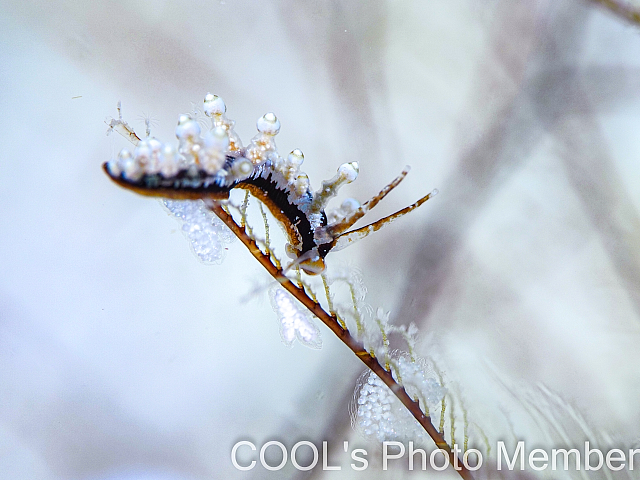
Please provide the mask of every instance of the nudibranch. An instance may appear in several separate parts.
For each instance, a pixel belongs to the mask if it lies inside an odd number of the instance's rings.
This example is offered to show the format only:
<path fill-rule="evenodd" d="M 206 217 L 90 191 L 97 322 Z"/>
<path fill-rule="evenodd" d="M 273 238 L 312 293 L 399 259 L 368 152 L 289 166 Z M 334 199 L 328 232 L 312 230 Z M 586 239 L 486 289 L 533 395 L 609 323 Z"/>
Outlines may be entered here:
<path fill-rule="evenodd" d="M 299 149 L 295 149 L 285 159 L 277 152 L 274 138 L 280 130 L 280 122 L 273 113 L 267 113 L 257 121 L 258 133 L 245 148 L 234 130 L 235 122 L 227 118 L 225 102 L 216 95 L 206 94 L 203 112 L 211 119 L 211 126 L 204 132 L 199 122 L 190 115 L 180 115 L 176 131 L 178 147 L 166 144 L 151 136 L 148 127 L 146 137 L 141 139 L 123 119 L 118 105 L 119 118 L 108 121 L 110 131 L 115 130 L 136 145 L 133 152 L 124 148 L 118 156 L 103 165 L 104 170 L 115 183 L 127 189 L 146 196 L 186 200 L 226 201 L 232 189 L 244 189 L 263 203 L 282 226 L 288 239 L 285 252 L 295 261 L 289 266 L 297 265 L 309 275 L 321 273 L 325 267 L 324 260 L 329 251 L 336 251 L 369 234 L 414 209 L 436 194 L 435 190 L 404 209 L 362 228 L 347 231 L 362 217 L 403 180 L 408 172 L 408 167 L 376 196 L 361 205 L 354 199 L 345 200 L 337 211 L 327 215 L 325 208 L 329 200 L 336 195 L 340 187 L 355 180 L 359 171 L 358 162 L 352 162 L 341 165 L 332 179 L 323 182 L 319 190 L 313 193 L 307 175 L 299 169 L 305 157 Z"/>

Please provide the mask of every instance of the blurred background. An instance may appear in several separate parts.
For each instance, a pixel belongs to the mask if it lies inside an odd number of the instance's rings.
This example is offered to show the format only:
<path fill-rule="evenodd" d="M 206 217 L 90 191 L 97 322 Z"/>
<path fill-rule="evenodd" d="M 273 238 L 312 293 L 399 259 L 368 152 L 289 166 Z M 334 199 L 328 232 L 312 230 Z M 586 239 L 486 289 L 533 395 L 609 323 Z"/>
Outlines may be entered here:
<path fill-rule="evenodd" d="M 210 92 L 221 95 L 244 143 L 254 135 L 256 118 L 275 111 L 283 126 L 276 140 L 281 154 L 300 147 L 307 158 L 303 166 L 315 189 L 344 162 L 360 161 L 360 177 L 340 193 L 365 201 L 410 164 L 412 173 L 371 215 L 391 214 L 437 187 L 441 194 L 407 217 L 333 257 L 361 268 L 372 306 L 388 309 L 395 324 L 417 323 L 420 330 L 419 354 L 436 357 L 459 404 L 491 440 L 523 438 L 537 445 L 555 446 L 549 418 L 572 418 L 563 438 L 578 441 L 587 430 L 620 448 L 638 442 L 640 422 L 640 181 L 640 29 L 613 11 L 587 0 L 307 1 L 31 1 L 0 1 L 1 126 L 0 199 L 0 479 L 114 479 L 405 478 L 403 469 L 381 472 L 373 447 L 369 470 L 353 473 L 340 445 L 367 445 L 350 428 L 348 408 L 362 364 L 323 327 L 324 349 L 284 348 L 267 295 L 250 293 L 269 279 L 238 241 L 231 245 L 222 266 L 203 266 L 192 254 L 175 221 L 155 202 L 115 187 L 100 168 L 125 143 L 106 134 L 105 117 L 116 115 L 116 103 L 122 100 L 124 119 L 142 133 L 145 117 L 153 117 L 156 137 L 171 140 L 178 114 L 191 111 Z M 300 440 L 335 445 L 331 463 L 344 465 L 341 472 L 236 470 L 230 462 L 231 447 L 242 439 L 261 445 L 275 439 L 289 446 Z"/>

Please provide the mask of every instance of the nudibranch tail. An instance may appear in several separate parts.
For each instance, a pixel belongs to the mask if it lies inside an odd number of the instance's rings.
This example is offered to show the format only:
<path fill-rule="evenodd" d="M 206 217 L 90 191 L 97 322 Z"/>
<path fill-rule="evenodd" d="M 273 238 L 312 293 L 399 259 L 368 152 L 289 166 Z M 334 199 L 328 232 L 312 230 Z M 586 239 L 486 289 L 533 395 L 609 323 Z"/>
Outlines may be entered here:
<path fill-rule="evenodd" d="M 275 137 L 280 132 L 280 122 L 273 113 L 264 114 L 257 122 L 257 133 L 245 148 L 234 130 L 235 122 L 227 118 L 225 102 L 219 97 L 210 93 L 205 96 L 203 112 L 211 119 L 211 126 L 204 131 L 200 123 L 190 115 L 180 115 L 176 129 L 178 148 L 151 137 L 147 123 L 147 136 L 141 139 L 122 118 L 120 103 L 118 103 L 118 119 L 110 119 L 107 123 L 110 131 L 116 131 L 129 140 L 135 147 L 132 151 L 124 148 L 117 157 L 104 164 L 103 168 L 112 180 L 122 187 L 143 195 L 183 200 L 225 201 L 232 189 L 244 189 L 260 200 L 283 227 L 288 241 L 286 252 L 294 261 L 288 268 L 296 265 L 311 275 L 321 273 L 325 269 L 324 259 L 329 251 L 339 249 L 369 234 L 421 205 L 433 194 L 427 195 L 411 206 L 363 228 L 346 232 L 351 227 L 401 182 L 408 172 L 408 167 L 377 195 L 362 205 L 353 200 L 346 200 L 328 221 L 325 211 L 328 201 L 337 195 L 339 189 L 357 178 L 359 167 L 357 161 L 342 164 L 333 178 L 323 182 L 319 191 L 313 193 L 307 175 L 299 169 L 305 158 L 300 149 L 295 149 L 284 159 L 276 150 Z"/>

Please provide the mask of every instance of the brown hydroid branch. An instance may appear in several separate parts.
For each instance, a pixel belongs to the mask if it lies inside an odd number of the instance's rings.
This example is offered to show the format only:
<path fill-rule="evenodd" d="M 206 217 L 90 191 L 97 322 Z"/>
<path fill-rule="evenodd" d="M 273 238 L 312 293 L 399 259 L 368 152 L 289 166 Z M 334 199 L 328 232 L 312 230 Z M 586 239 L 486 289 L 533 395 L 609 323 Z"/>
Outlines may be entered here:
<path fill-rule="evenodd" d="M 640 8 L 633 6 L 627 2 L 619 0 L 591 0 L 604 6 L 613 12 L 618 16 L 636 25 L 640 25 Z"/>
<path fill-rule="evenodd" d="M 318 318 L 368 367 L 385 383 L 434 441 L 437 447 L 447 452 L 452 465 L 458 465 L 457 472 L 464 480 L 473 480 L 472 474 L 454 454 L 444 438 L 444 434 L 438 431 L 431 422 L 431 418 L 422 411 L 418 402 L 413 400 L 407 393 L 404 387 L 395 380 L 390 370 L 385 370 L 375 357 L 366 351 L 363 344 L 352 336 L 349 331 L 341 326 L 336 316 L 327 313 L 321 305 L 307 294 L 305 290 L 297 286 L 286 277 L 282 269 L 276 266 L 268 255 L 262 252 L 254 240 L 246 232 L 244 227 L 238 224 L 218 201 L 208 201 L 207 205 L 231 230 L 248 249 L 252 255 L 282 287 L 290 293 Z"/>

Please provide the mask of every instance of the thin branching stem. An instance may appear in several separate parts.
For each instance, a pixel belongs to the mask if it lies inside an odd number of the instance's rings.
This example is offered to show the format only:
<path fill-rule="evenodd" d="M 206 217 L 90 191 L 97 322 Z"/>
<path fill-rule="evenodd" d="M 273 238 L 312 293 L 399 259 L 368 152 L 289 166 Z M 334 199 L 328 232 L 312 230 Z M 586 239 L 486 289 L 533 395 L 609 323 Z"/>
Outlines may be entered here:
<path fill-rule="evenodd" d="M 640 9 L 623 0 L 590 0 L 600 4 L 607 8 L 621 18 L 636 25 L 640 25 Z"/>
<path fill-rule="evenodd" d="M 454 454 L 441 433 L 433 425 L 430 417 L 424 414 L 418 402 L 413 400 L 402 386 L 397 383 L 391 372 L 384 369 L 377 359 L 367 352 L 363 344 L 354 338 L 349 331 L 341 326 L 336 316 L 328 313 L 301 288 L 297 286 L 287 278 L 282 269 L 273 264 L 270 258 L 262 252 L 252 237 L 248 235 L 243 226 L 237 224 L 231 215 L 222 206 L 219 202 L 208 202 L 209 208 L 222 220 L 248 249 L 254 257 L 280 285 L 290 293 L 318 318 L 368 367 L 386 384 L 434 441 L 437 447 L 447 452 L 452 465 L 458 465 L 457 472 L 464 480 L 473 480 L 472 474 Z"/>

